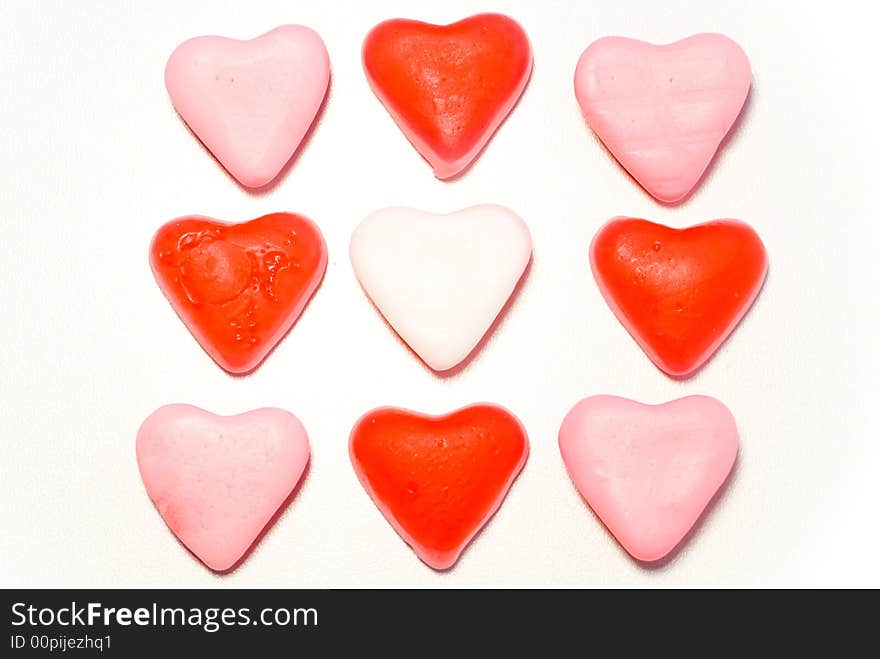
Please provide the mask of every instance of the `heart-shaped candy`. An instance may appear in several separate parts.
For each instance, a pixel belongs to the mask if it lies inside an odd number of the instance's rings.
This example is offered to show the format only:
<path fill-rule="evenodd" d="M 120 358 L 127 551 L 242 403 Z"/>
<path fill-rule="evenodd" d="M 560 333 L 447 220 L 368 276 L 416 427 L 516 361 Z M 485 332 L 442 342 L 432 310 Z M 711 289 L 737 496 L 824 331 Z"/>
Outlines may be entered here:
<path fill-rule="evenodd" d="M 729 410 L 717 400 L 703 396 L 692 396 L 653 406 L 618 397 L 602 395 L 581 400 L 566 416 L 559 431 L 559 444 L 563 459 L 575 485 L 588 504 L 629 554 L 640 561 L 653 562 L 663 558 L 676 548 L 697 521 L 731 471 L 738 451 L 738 436 L 735 422 Z"/>
<path fill-rule="evenodd" d="M 500 206 L 480 205 L 446 215 L 435 215 L 408 208 L 387 208 L 369 215 L 355 230 L 350 245 L 351 260 L 357 278 L 378 309 L 403 340 L 435 371 L 452 369 L 472 352 L 507 302 L 531 258 L 531 236 L 525 224 L 514 212 Z"/>
<path fill-rule="evenodd" d="M 322 279 L 327 263 L 326 246 L 318 228 L 305 217 L 287 213 L 276 213 L 238 224 L 229 224 L 198 216 L 181 217 L 166 224 L 155 234 L 150 250 L 150 261 L 157 283 L 189 330 L 218 365 L 232 373 L 245 373 L 256 367 L 293 325 Z"/>
<path fill-rule="evenodd" d="M 370 86 L 409 140 L 433 168 L 436 177 L 443 179 L 457 175 L 474 159 L 511 110 L 524 89 L 532 68 L 531 48 L 524 30 L 513 20 L 500 14 L 479 14 L 445 26 L 401 19 L 388 20 L 374 27 L 368 35 L 363 46 L 363 64 Z"/>
<path fill-rule="evenodd" d="M 291 494 L 301 477 L 309 459 L 309 444 L 305 429 L 295 416 L 281 409 L 264 408 L 233 416 L 219 416 L 190 405 L 173 404 L 159 408 L 144 421 L 137 435 L 136 447 L 138 466 L 147 492 L 169 528 L 190 551 L 213 571 L 227 571 L 236 565 Z"/>
<path fill-rule="evenodd" d="M 355 425 L 350 436 L 350 457 L 359 480 L 387 520 L 423 561 L 434 569 L 443 570 L 452 566 L 473 537 L 495 512 L 526 461 L 529 445 L 525 431 L 517 418 L 499 406 L 480 404 L 464 408 L 446 415 L 433 417 L 395 408 L 380 408 L 367 413 Z"/>
<path fill-rule="evenodd" d="M 172 54 L 165 69 L 165 82 L 174 107 L 196 135 L 233 177 L 246 187 L 261 187 L 272 181 L 290 160 L 306 134 L 320 108 L 328 87 L 330 71 L 327 51 L 319 35 L 307 26 L 285 25 L 249 41 L 213 36 L 197 37 L 184 42 Z"/>
<path fill-rule="evenodd" d="M 672 376 L 683 377 L 692 373 L 708 359 L 737 325 L 760 291 L 767 269 L 767 256 L 761 240 L 751 227 L 736 220 L 718 220 L 684 229 L 675 229 L 641 219 L 615 218 L 599 230 L 591 243 L 590 258 L 593 273 L 602 294 L 618 318 L 657 367 Z"/>
<path fill-rule="evenodd" d="M 591 128 L 620 163 L 646 191 L 660 201 L 671 203 L 683 199 L 697 184 L 738 116 L 747 97 L 751 81 L 750 64 L 744 52 L 734 41 L 720 34 L 698 34 L 674 43 L 660 46 L 626 38 L 610 37 L 597 40 L 584 51 L 577 65 L 574 81 L 576 97 Z"/>

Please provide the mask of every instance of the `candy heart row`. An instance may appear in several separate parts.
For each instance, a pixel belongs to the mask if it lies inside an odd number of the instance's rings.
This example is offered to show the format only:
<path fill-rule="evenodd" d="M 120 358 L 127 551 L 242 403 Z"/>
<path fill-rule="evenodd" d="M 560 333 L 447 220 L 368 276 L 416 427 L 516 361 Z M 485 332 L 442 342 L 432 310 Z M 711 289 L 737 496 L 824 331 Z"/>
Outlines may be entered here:
<path fill-rule="evenodd" d="M 621 164 L 647 192 L 662 202 L 679 202 L 696 186 L 740 112 L 752 83 L 748 57 L 736 43 L 720 34 L 698 34 L 669 45 L 658 46 L 631 39 L 607 36 L 591 44 L 579 58 L 574 78 L 575 95 L 591 128 Z M 475 158 L 519 100 L 532 71 L 532 50 L 525 32 L 514 20 L 500 14 L 479 14 L 443 27 L 401 18 L 382 22 L 369 32 L 363 46 L 363 66 L 371 88 L 417 151 L 429 162 L 438 178 L 448 179 L 462 172 Z M 309 27 L 286 25 L 249 41 L 210 36 L 193 38 L 180 45 L 170 57 L 165 70 L 165 83 L 174 106 L 194 133 L 233 177 L 246 187 L 263 187 L 275 179 L 296 151 L 321 108 L 330 80 L 329 56 L 321 37 Z"/>
<path fill-rule="evenodd" d="M 395 331 L 429 367 L 441 373 L 457 366 L 471 354 L 507 304 L 531 261 L 532 245 L 529 229 L 520 217 L 502 206 L 480 205 L 446 215 L 435 215 L 412 209 L 390 207 L 371 214 L 354 231 L 350 246 L 351 263 L 364 290 Z M 767 268 L 767 255 L 759 238 L 752 228 L 735 220 L 717 220 L 684 229 L 674 229 L 640 219 L 615 218 L 598 230 L 590 249 L 590 264 L 599 289 L 615 314 L 648 356 L 664 373 L 684 378 L 704 364 L 740 321 L 760 291 Z M 318 227 L 302 216 L 278 212 L 236 225 L 201 217 L 182 217 L 159 228 L 150 250 L 151 265 L 158 284 L 194 337 L 220 366 L 233 374 L 253 370 L 292 326 L 323 278 L 327 262 L 327 249 Z"/>
<path fill-rule="evenodd" d="M 562 422 L 558 438 L 562 458 L 576 488 L 611 533 L 637 561 L 661 561 L 681 543 L 729 475 L 738 454 L 738 434 L 732 414 L 720 401 L 704 396 L 692 396 L 653 406 L 613 396 L 592 396 L 576 404 Z M 309 440 L 303 424 L 289 412 L 269 407 L 233 416 L 219 416 L 189 405 L 167 405 L 146 418 L 136 437 L 137 462 L 146 490 L 168 527 L 194 555 L 212 570 L 223 572 L 233 569 L 292 496 L 310 458 Z M 451 567 L 474 536 L 496 512 L 526 461 L 530 446 L 523 424 L 505 408 L 480 403 L 439 417 L 388 407 L 371 410 L 356 422 L 350 434 L 349 453 L 357 478 L 389 523 L 425 563 L 438 571 Z"/>

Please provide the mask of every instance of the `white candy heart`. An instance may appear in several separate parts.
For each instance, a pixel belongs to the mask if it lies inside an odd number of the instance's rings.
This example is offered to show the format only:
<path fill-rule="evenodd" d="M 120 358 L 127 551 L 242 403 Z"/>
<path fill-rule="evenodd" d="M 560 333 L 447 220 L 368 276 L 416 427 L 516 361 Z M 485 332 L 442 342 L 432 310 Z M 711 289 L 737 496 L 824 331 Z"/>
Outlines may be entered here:
<path fill-rule="evenodd" d="M 477 345 L 512 294 L 531 257 L 532 245 L 529 230 L 521 218 L 507 208 L 495 205 L 479 205 L 446 215 L 437 215 L 408 208 L 387 208 L 371 214 L 356 229 L 351 239 L 350 256 L 357 279 L 378 309 L 404 341 L 435 371 L 449 370 L 463 361 Z"/>

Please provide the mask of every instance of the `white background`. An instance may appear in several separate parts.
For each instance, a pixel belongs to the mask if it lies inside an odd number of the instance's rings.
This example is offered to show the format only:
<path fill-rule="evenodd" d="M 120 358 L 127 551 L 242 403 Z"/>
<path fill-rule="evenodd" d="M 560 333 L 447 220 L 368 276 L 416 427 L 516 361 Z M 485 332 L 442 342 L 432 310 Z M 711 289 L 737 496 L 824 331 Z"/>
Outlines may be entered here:
<path fill-rule="evenodd" d="M 874 24 L 863 3 L 574 0 L 570 2 L 382 1 L 30 2 L 4 0 L 0 9 L 0 227 L 3 321 L 0 325 L 0 585 L 535 586 L 737 586 L 880 585 L 876 551 L 880 439 L 877 435 L 878 227 L 876 185 L 880 111 Z M 656 403 L 697 392 L 718 397 L 733 410 L 741 435 L 741 454 L 731 485 L 683 551 L 660 569 L 645 569 L 630 560 L 588 510 L 567 477 L 555 443 L 558 424 L 575 401 L 600 392 Z M 484 349 L 461 373 L 447 379 L 434 375 L 406 350 L 371 307 L 351 272 L 347 251 L 351 231 L 370 211 L 393 204 L 444 213 L 477 203 L 507 204 L 528 222 L 535 242 L 534 263 L 520 295 Z M 631 181 L 587 129 L 573 95 L 572 75 L 581 50 L 601 35 L 623 35 L 664 44 L 700 31 L 723 31 L 743 45 L 755 71 L 751 96 L 741 121 L 696 194 L 677 208 L 660 206 Z M 143 491 L 135 461 L 134 434 L 148 413 L 169 402 L 188 402 L 222 414 L 275 405 L 298 414 L 311 435 L 312 465 L 297 497 L 237 572 L 216 576 L 181 548 Z M 363 492 L 348 462 L 347 440 L 351 424 L 367 409 L 387 403 L 438 414 L 481 399 L 501 403 L 519 415 L 531 435 L 532 455 L 501 509 L 451 572 L 437 574 L 416 559 Z M 770 272 L 761 296 L 732 338 L 697 376 L 683 383 L 666 378 L 648 361 L 602 300 L 588 269 L 587 248 L 597 227 L 617 214 L 642 216 L 677 227 L 725 216 L 743 219 L 756 227 L 770 252 Z M 153 231 L 169 219 L 192 212 L 238 222 L 281 209 L 306 214 L 320 224 L 331 257 L 323 285 L 290 334 L 252 377 L 230 378 L 205 355 L 154 284 L 146 256 Z M 532 40 L 536 66 L 523 98 L 469 173 L 451 184 L 437 181 L 370 91 L 360 65 L 360 45 L 371 25 L 394 16 L 446 23 L 483 10 L 501 10 L 519 20 Z M 162 79 L 165 60 L 179 42 L 202 33 L 250 38 L 286 22 L 314 27 L 327 43 L 333 70 L 329 100 L 310 139 L 282 180 L 266 194 L 241 189 L 194 139 L 170 105 Z"/>

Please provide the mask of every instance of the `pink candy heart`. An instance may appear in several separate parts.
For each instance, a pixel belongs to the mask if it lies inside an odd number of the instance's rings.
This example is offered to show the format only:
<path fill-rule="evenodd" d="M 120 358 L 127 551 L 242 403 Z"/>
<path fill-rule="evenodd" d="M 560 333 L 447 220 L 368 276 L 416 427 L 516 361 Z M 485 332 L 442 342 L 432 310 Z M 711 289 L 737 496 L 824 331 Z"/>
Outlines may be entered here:
<path fill-rule="evenodd" d="M 559 432 L 559 444 L 564 462 L 575 485 L 592 509 L 621 544 L 635 558 L 642 561 L 657 561 L 671 552 L 691 529 L 731 471 L 738 451 L 738 436 L 735 422 L 729 410 L 717 400 L 703 396 L 691 396 L 654 406 L 614 396 L 594 396 L 581 401 L 565 416 Z"/>
<path fill-rule="evenodd" d="M 720 34 L 698 34 L 672 44 L 659 46 L 627 38 L 608 37 L 597 40 L 584 51 L 577 65 L 574 81 L 576 97 L 591 128 L 625 169 L 653 196 L 663 202 L 676 202 L 686 197 L 698 182 L 739 114 L 748 94 L 751 80 L 750 65 L 745 53 L 734 41 Z"/>
<path fill-rule="evenodd" d="M 295 416 L 281 409 L 264 408 L 233 416 L 219 416 L 189 405 L 175 404 L 161 407 L 144 421 L 137 435 L 136 448 L 138 465 L 147 492 L 170 529 L 188 549 L 212 570 L 225 571 L 235 566 L 287 499 L 299 481 L 309 460 L 309 444 L 305 429 Z"/>
<path fill-rule="evenodd" d="M 286 25 L 248 41 L 212 36 L 197 37 L 184 42 L 172 54 L 166 66 L 165 81 L 172 103 L 186 123 L 231 175 L 246 187 L 261 187 L 272 181 L 291 158 L 309 129 L 323 101 L 329 82 L 329 58 L 321 37 L 309 27 Z"/>

